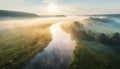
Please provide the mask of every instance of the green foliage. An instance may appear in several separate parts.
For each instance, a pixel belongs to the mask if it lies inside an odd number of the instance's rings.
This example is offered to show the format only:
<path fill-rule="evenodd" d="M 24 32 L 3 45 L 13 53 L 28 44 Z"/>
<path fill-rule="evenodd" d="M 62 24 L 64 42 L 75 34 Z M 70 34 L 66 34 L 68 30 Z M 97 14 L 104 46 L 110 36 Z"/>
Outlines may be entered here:
<path fill-rule="evenodd" d="M 120 34 L 118 33 L 114 33 L 110 38 L 111 41 L 110 42 L 111 45 L 115 45 L 120 46 Z"/>
<path fill-rule="evenodd" d="M 108 37 L 103 33 L 99 33 L 101 34 L 97 34 L 95 37 L 96 40 L 101 43 L 106 44 L 108 43 Z"/>
<path fill-rule="evenodd" d="M 66 27 L 68 28 L 64 28 L 67 26 L 64 25 L 62 26 L 64 30 L 69 31 L 67 32 L 71 33 L 74 38 L 74 39 L 78 39 L 90 41 L 96 41 L 103 44 L 107 45 L 116 46 L 120 46 L 120 34 L 116 32 L 117 33 L 113 33 L 111 37 L 103 33 L 93 33 L 93 32 L 89 30 L 90 31 L 84 31 L 83 26 L 84 25 L 82 25 L 77 21 L 74 22 L 74 23 L 68 26 Z"/>
<path fill-rule="evenodd" d="M 77 21 L 75 21 L 75 22 L 69 25 L 63 24 L 62 26 L 63 30 L 64 30 L 69 33 L 73 35 L 71 36 L 75 39 L 79 39 L 88 40 L 89 41 L 94 39 L 94 37 L 88 34 L 86 31 L 80 29 L 84 28 L 82 27 L 84 26 Z"/>
<path fill-rule="evenodd" d="M 117 33 L 114 33 L 111 37 L 111 39 L 116 40 L 120 40 L 120 34 L 116 32 Z"/>
<path fill-rule="evenodd" d="M 100 44 L 87 41 L 78 41 L 78 42 L 73 54 L 73 57 L 69 65 L 69 69 L 118 69 L 120 68 L 119 64 L 120 62 L 120 58 L 116 58 L 119 57 L 120 57 L 120 55 L 119 55 L 111 48 L 110 48 L 107 46 Z M 116 56 L 113 56 L 114 55 Z"/>
<path fill-rule="evenodd" d="M 0 69 L 21 69 L 21 68 L 25 63 L 26 65 L 28 61 L 37 53 L 43 50 L 48 44 L 51 40 L 51 35 L 49 31 L 49 28 L 50 24 L 42 24 L 38 25 L 34 25 L 26 27 L 17 28 L 13 29 L 9 29 L 8 31 L 4 31 L 0 33 L 0 39 L 1 37 L 0 44 Z"/>
<path fill-rule="evenodd" d="M 83 28 L 83 26 L 79 21 L 75 21 L 74 24 L 77 28 Z"/>
<path fill-rule="evenodd" d="M 71 69 L 119 69 L 120 67 L 120 53 L 119 49 L 120 50 L 119 46 L 120 44 L 119 39 L 120 41 L 120 34 L 118 33 L 113 33 L 113 34 L 110 38 L 110 36 L 103 33 L 95 33 L 91 31 L 83 31 L 85 30 L 78 27 L 80 27 L 78 22 L 74 22 L 74 23 L 70 25 L 69 23 L 66 27 L 66 24 L 63 24 L 62 26 L 63 30 L 64 30 L 71 34 L 72 37 L 78 42 L 73 54 L 72 60 L 71 60 L 68 68 Z M 111 45 L 113 46 L 108 46 Z M 119 44 L 116 44 L 117 43 Z"/>
<path fill-rule="evenodd" d="M 99 33 L 101 34 L 97 34 L 95 38 L 97 41 L 103 44 L 115 46 L 120 46 L 120 34 L 118 33 L 113 33 L 111 37 L 109 36 L 107 36 L 103 33 Z"/>

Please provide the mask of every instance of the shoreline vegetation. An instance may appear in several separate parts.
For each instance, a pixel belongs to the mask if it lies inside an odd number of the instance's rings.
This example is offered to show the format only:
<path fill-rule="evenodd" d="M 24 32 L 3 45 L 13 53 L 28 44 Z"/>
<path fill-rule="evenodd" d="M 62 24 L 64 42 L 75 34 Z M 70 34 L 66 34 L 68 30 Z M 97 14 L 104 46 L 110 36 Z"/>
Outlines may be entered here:
<path fill-rule="evenodd" d="M 50 34 L 49 28 L 51 25 L 51 23 L 45 23 L 41 24 L 41 23 L 39 24 L 38 22 L 38 25 L 34 25 L 25 27 L 20 27 L 12 29 L 9 29 L 4 31 L 0 31 L 0 40 L 1 38 L 0 43 L 0 68 L 3 69 L 21 69 L 21 67 L 27 64 L 31 58 L 35 56 L 36 54 L 37 53 L 43 50 L 44 50 L 44 49 L 49 43 L 52 39 L 51 36 L 51 32 Z"/>
<path fill-rule="evenodd" d="M 89 31 L 85 31 L 83 27 L 85 27 L 82 24 L 77 21 L 76 21 L 72 23 L 68 23 L 66 26 L 66 23 L 62 24 L 62 29 L 68 33 L 70 33 L 72 38 L 76 41 L 76 47 L 73 53 L 73 56 L 69 64 L 69 69 L 118 69 L 120 68 L 119 63 L 120 65 L 120 50 L 119 52 L 120 46 L 119 47 L 120 43 L 120 33 L 115 32 L 115 33 L 108 35 L 104 33 L 97 33 L 90 30 Z"/>

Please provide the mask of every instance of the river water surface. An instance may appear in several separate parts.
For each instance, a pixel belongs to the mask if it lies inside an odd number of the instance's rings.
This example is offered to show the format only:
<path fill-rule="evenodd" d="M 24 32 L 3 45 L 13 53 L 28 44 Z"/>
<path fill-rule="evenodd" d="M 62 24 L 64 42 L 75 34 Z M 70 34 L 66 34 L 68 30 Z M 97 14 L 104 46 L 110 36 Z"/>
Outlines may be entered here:
<path fill-rule="evenodd" d="M 54 24 L 50 27 L 50 31 L 52 35 L 52 40 L 49 44 L 44 50 L 44 51 L 38 53 L 29 63 L 24 69 L 67 69 L 70 59 L 71 61 L 73 51 L 75 46 L 75 41 L 71 39 L 70 35 L 62 30 L 61 28 L 61 24 L 63 23 L 58 23 Z"/>

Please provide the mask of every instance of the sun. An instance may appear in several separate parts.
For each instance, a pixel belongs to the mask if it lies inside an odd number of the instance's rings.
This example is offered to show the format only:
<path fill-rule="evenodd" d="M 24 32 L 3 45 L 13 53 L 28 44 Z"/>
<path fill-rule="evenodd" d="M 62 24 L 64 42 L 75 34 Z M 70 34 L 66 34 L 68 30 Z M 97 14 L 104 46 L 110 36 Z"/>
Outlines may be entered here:
<path fill-rule="evenodd" d="M 51 5 L 48 5 L 48 12 L 55 13 L 53 12 L 57 12 L 57 7 L 58 9 L 57 5 L 53 4 L 49 4 Z"/>

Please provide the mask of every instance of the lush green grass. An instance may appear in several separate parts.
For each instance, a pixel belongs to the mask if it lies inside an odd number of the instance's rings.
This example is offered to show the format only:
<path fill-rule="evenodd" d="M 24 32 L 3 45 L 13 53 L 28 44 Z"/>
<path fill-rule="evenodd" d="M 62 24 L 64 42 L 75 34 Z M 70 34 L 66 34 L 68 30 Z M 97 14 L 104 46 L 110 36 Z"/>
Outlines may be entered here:
<path fill-rule="evenodd" d="M 68 23 L 67 26 L 65 22 L 63 25 L 62 23 L 62 26 L 63 30 L 71 34 L 72 38 L 76 40 L 77 44 L 76 43 L 76 47 L 74 51 L 72 60 L 71 60 L 68 68 L 71 69 L 119 69 L 120 67 L 120 47 L 118 46 L 112 46 L 102 45 L 104 44 L 98 41 L 96 41 L 95 37 L 96 33 L 92 33 L 91 31 L 91 33 L 85 32 L 81 25 L 77 23 Z M 102 41 L 104 40 L 102 39 L 101 39 Z"/>
<path fill-rule="evenodd" d="M 83 41 L 79 40 L 73 54 L 74 54 L 72 59 L 69 65 L 69 69 L 118 69 L 120 68 L 119 63 L 120 65 L 120 57 L 119 59 L 120 55 L 120 50 L 119 52 L 115 50 L 111 47 L 103 45 L 98 43 L 87 41 Z"/>
<path fill-rule="evenodd" d="M 37 53 L 43 50 L 48 44 L 51 40 L 51 34 L 49 30 L 49 26 L 52 24 L 50 23 L 41 24 L 37 23 L 39 24 L 35 25 L 34 24 L 29 26 L 23 27 L 22 26 L 17 28 L 9 29 L 2 31 L 0 31 L 0 69 L 21 69 L 21 67 L 25 64 Z"/>

